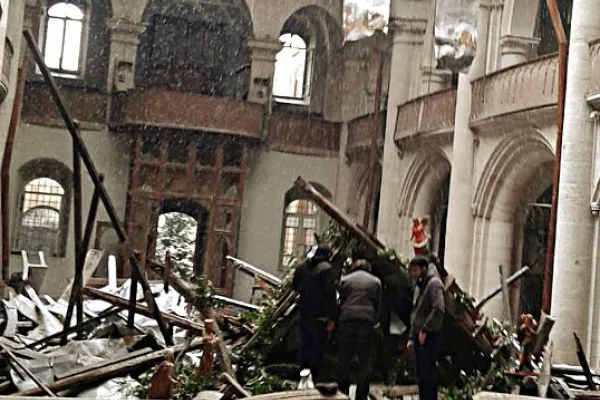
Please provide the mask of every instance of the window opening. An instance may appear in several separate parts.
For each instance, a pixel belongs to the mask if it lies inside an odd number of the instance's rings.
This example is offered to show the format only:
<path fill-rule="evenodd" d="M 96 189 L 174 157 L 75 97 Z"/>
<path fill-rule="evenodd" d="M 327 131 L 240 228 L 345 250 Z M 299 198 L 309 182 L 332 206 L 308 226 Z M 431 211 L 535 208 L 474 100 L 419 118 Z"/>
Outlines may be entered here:
<path fill-rule="evenodd" d="M 287 33 L 280 36 L 280 41 L 283 47 L 276 56 L 275 71 L 273 89 L 274 96 L 278 97 L 296 99 L 301 99 L 305 97 L 308 78 L 308 50 L 307 43 L 299 36 L 291 33 Z"/>
<path fill-rule="evenodd" d="M 288 266 L 293 259 L 299 259 L 304 257 L 309 248 L 315 244 L 315 234 L 319 228 L 319 210 L 316 204 L 308 200 L 295 200 L 288 205 L 285 210 L 285 219 L 283 237 L 282 267 Z"/>
<path fill-rule="evenodd" d="M 42 251 L 53 255 L 57 255 L 60 235 L 60 221 L 65 191 L 63 187 L 57 182 L 48 178 L 38 178 L 27 184 L 25 188 L 22 201 L 20 234 L 19 239 L 19 245 L 20 249 L 30 251 Z"/>
<path fill-rule="evenodd" d="M 71 75 L 76 74 L 80 72 L 80 60 L 82 44 L 84 16 L 84 12 L 76 5 L 65 2 L 62 2 L 49 7 L 47 16 L 45 37 L 44 60 L 49 69 L 54 72 Z"/>

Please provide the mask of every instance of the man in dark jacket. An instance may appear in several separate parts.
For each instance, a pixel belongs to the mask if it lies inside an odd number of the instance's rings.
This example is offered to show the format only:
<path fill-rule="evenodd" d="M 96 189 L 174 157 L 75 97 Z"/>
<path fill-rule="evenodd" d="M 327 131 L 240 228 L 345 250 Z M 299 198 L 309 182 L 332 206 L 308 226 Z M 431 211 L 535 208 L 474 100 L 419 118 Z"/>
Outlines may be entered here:
<path fill-rule="evenodd" d="M 297 268 L 294 274 L 292 285 L 294 290 L 300 295 L 299 304 L 301 333 L 302 337 L 300 351 L 300 368 L 305 369 L 310 369 L 313 381 L 318 381 L 319 368 L 321 365 L 326 348 L 328 335 L 333 329 L 337 311 L 336 288 L 329 260 L 330 256 L 330 249 L 323 247 L 314 246 L 309 253 L 306 261 Z"/>
<path fill-rule="evenodd" d="M 380 280 L 370 273 L 370 264 L 364 260 L 358 260 L 353 264 L 351 272 L 341 279 L 339 288 L 340 300 L 339 331 L 338 386 L 341 392 L 349 395 L 350 378 L 350 366 L 354 356 L 358 356 L 359 365 L 357 373 L 357 385 L 356 400 L 367 400 L 369 393 L 370 370 L 371 362 L 370 358 L 372 342 L 376 327 L 379 322 L 382 289 Z"/>
<path fill-rule="evenodd" d="M 417 283 L 414 298 L 414 305 L 411 317 L 411 327 L 408 347 L 413 348 L 416 372 L 418 380 L 419 396 L 420 400 L 437 400 L 437 384 L 436 359 L 440 333 L 442 326 L 445 312 L 444 295 L 444 286 L 435 267 L 429 265 L 429 259 L 422 257 L 416 257 L 409 263 L 410 273 Z"/>

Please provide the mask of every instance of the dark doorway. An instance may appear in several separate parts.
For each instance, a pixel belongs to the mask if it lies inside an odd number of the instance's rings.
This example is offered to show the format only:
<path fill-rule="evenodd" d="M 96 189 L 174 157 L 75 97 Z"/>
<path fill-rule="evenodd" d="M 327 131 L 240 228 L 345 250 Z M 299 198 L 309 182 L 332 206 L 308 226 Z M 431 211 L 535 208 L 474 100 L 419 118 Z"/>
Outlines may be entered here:
<path fill-rule="evenodd" d="M 535 318 L 539 320 L 541 309 L 541 305 L 543 290 L 543 273 L 546 257 L 546 248 L 550 215 L 550 208 L 552 197 L 552 187 L 550 186 L 534 203 L 529 205 L 529 212 L 524 225 L 523 238 L 522 266 L 527 266 L 531 268 L 531 273 L 522 279 L 521 286 L 520 297 L 521 313 L 532 314 Z"/>

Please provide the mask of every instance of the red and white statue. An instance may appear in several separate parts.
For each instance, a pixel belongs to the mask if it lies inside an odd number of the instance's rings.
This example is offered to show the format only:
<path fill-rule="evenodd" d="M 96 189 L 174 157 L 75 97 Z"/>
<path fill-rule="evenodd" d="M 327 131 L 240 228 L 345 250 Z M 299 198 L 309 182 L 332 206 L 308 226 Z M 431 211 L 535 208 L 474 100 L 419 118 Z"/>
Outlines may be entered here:
<path fill-rule="evenodd" d="M 413 243 L 414 250 L 415 256 L 423 255 L 427 247 L 430 238 L 426 230 L 429 217 L 426 216 L 420 220 L 420 222 L 418 218 L 413 218 L 412 234 L 410 239 Z"/>

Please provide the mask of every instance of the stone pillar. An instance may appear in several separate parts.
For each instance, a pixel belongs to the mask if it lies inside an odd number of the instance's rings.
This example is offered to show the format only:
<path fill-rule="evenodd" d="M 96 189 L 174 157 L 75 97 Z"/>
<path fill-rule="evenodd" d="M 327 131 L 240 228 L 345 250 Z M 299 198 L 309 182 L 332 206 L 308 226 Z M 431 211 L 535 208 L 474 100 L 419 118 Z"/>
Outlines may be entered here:
<path fill-rule="evenodd" d="M 490 2 L 482 1 L 479 7 L 477 29 L 481 32 L 476 55 L 468 75 L 460 74 L 458 83 L 453 145 L 452 166 L 450 184 L 447 226 L 461 227 L 457 229 L 448 229 L 446 237 L 445 263 L 447 268 L 456 278 L 459 284 L 465 288 L 469 287 L 471 271 L 471 258 L 473 247 L 473 238 L 474 218 L 472 210 L 473 184 L 474 136 L 469 126 L 471 113 L 472 93 L 472 85 L 471 81 L 483 75 L 485 70 L 487 44 L 489 37 L 482 33 L 488 31 L 491 6 Z"/>
<path fill-rule="evenodd" d="M 275 68 L 275 62 L 276 56 L 282 47 L 278 40 L 267 39 L 265 40 L 249 40 L 248 45 L 251 51 L 251 72 L 250 87 L 248 97 L 248 101 L 261 104 L 267 104 L 270 100 L 272 91 Z"/>
<path fill-rule="evenodd" d="M 399 220 L 397 207 L 398 195 L 400 188 L 400 160 L 394 138 L 398 106 L 410 99 L 411 93 L 418 94 L 418 81 L 416 86 L 414 79 L 419 71 L 424 36 L 427 25 L 427 6 L 426 2 L 405 1 L 398 1 L 392 2 L 392 14 L 391 29 L 393 33 L 393 41 L 390 71 L 390 76 L 394 77 L 390 83 L 388 98 L 385 139 L 384 146 L 380 203 L 377 234 L 378 238 L 385 243 L 392 245 L 398 245 L 401 239 L 405 236 L 407 232 L 398 232 Z M 412 66 L 409 60 L 413 60 Z"/>
<path fill-rule="evenodd" d="M 142 23 L 138 23 L 125 19 L 112 18 L 107 22 L 107 26 L 111 33 L 110 58 L 109 62 L 107 87 L 109 92 L 118 91 L 125 91 L 136 87 L 134 82 L 137 51 L 137 47 L 140 35 L 145 31 L 146 25 Z"/>
<path fill-rule="evenodd" d="M 595 0 L 574 0 L 571 28 L 566 96 L 559 197 L 557 218 L 553 289 L 551 312 L 556 318 L 556 325 L 551 333 L 554 344 L 554 358 L 557 363 L 578 363 L 574 350 L 572 332 L 578 332 L 585 346 L 591 341 L 588 332 L 588 315 L 591 278 L 593 222 L 589 204 L 591 193 L 590 187 L 593 161 L 593 136 L 592 124 L 589 119 L 590 111 L 586 98 L 591 71 L 589 41 L 600 36 L 600 11 Z"/>
<path fill-rule="evenodd" d="M 525 37 L 510 35 L 506 35 L 501 38 L 501 69 L 522 63 L 533 57 L 535 53 L 535 47 L 539 44 L 540 38 Z"/>

